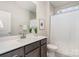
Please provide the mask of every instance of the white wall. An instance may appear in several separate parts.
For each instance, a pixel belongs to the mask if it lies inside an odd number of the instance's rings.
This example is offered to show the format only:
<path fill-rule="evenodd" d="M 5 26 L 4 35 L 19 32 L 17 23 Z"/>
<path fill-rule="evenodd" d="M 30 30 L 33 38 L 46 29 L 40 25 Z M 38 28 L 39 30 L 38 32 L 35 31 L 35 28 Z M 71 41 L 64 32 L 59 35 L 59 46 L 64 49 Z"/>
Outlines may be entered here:
<path fill-rule="evenodd" d="M 40 1 L 38 3 L 37 1 L 36 8 L 37 6 L 36 11 L 36 15 L 38 27 L 38 34 L 40 35 L 44 35 L 48 37 L 47 32 L 46 24 L 47 20 L 47 8 L 48 2 L 44 2 Z M 41 18 L 42 20 L 43 18 L 45 27 L 43 30 L 40 30 L 39 26 L 40 26 L 39 22 Z"/>
<path fill-rule="evenodd" d="M 53 15 L 53 8 L 50 7 L 52 7 L 48 1 L 38 1 L 40 2 L 35 2 L 36 4 L 36 8 L 37 6 L 36 10 L 36 14 L 38 25 L 38 34 L 41 35 L 45 35 L 48 39 L 49 42 L 50 36 L 50 17 L 52 13 Z M 45 24 L 44 22 L 45 27 L 44 30 L 40 30 L 39 25 L 39 23 L 40 19 L 44 19 Z"/>
<path fill-rule="evenodd" d="M 11 23 L 12 25 L 11 26 L 11 30 L 12 34 L 17 34 L 19 31 L 19 25 L 24 24 L 28 24 L 29 16 L 29 12 L 26 10 L 21 8 L 14 3 L 16 2 L 7 2 L 9 1 L 5 2 L 6 1 L 2 2 L 4 1 L 0 1 L 0 10 L 6 11 L 11 13 L 11 21 L 12 19 Z"/>

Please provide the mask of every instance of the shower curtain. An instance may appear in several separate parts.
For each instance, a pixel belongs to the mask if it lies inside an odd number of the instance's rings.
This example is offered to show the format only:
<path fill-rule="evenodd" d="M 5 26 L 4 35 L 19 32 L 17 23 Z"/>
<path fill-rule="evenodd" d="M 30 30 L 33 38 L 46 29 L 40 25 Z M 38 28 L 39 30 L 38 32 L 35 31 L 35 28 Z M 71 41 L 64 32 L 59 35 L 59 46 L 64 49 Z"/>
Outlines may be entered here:
<path fill-rule="evenodd" d="M 58 46 L 61 51 L 61 53 L 63 49 L 65 53 L 66 52 L 68 54 L 70 54 L 74 56 L 79 56 L 79 11 L 72 11 L 74 12 L 70 12 L 57 15 L 51 16 L 51 29 L 50 36 L 51 34 L 50 38 L 51 38 L 50 42 Z"/>

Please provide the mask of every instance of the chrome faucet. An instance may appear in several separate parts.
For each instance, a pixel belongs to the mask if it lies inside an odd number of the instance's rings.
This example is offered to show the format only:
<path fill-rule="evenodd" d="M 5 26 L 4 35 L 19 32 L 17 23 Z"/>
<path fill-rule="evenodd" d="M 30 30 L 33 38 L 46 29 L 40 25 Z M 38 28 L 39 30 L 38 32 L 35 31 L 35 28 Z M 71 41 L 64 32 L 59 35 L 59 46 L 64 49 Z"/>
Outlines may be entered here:
<path fill-rule="evenodd" d="M 21 40 L 22 39 L 26 38 L 27 26 L 25 25 L 20 25 L 20 30 L 21 28 L 20 35 Z"/>

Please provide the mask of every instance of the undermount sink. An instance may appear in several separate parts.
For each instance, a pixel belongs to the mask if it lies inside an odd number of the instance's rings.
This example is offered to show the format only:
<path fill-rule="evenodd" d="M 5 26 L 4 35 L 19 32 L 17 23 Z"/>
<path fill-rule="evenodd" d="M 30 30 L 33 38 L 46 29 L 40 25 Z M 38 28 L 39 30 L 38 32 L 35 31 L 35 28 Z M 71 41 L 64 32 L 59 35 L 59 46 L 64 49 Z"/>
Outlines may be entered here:
<path fill-rule="evenodd" d="M 0 40 L 2 42 L 10 40 L 13 40 L 18 39 L 18 36 L 8 36 L 4 37 L 1 37 Z"/>

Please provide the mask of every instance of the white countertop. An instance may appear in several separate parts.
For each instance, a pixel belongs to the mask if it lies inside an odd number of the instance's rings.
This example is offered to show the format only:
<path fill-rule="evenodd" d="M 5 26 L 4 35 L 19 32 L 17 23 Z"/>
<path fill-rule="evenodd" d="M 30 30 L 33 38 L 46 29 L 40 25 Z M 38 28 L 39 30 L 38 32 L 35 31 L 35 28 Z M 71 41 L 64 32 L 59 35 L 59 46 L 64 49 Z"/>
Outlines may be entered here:
<path fill-rule="evenodd" d="M 45 36 L 34 36 L 30 34 L 28 34 L 25 39 L 20 39 L 20 36 L 19 35 L 15 36 L 11 36 L 3 37 L 0 38 L 0 54 L 1 54 L 5 53 L 14 49 L 17 49 L 18 48 L 29 44 L 40 40 L 46 38 Z"/>

